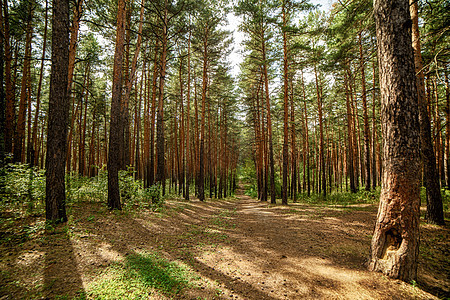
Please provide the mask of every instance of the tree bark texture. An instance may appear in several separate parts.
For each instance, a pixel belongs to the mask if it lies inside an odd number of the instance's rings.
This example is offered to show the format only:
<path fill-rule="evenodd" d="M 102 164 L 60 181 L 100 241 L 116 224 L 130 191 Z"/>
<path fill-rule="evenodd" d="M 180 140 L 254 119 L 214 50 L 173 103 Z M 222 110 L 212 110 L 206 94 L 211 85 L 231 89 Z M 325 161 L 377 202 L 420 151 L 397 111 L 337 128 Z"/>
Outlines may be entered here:
<path fill-rule="evenodd" d="M 67 221 L 65 206 L 65 173 L 66 153 L 67 149 L 66 144 L 69 110 L 69 102 L 67 90 L 68 74 L 68 66 L 69 24 L 69 0 L 53 0 L 52 35 L 52 60 L 50 82 L 50 90 L 48 120 L 47 149 L 46 160 L 46 219 L 51 221 L 62 222 Z"/>
<path fill-rule="evenodd" d="M 122 71 L 124 48 L 125 26 L 125 0 L 119 0 L 118 5 L 115 52 L 114 59 L 113 75 L 112 98 L 111 102 L 110 125 L 109 147 L 107 169 L 108 167 L 108 207 L 111 209 L 121 209 L 118 173 L 120 166 L 120 150 L 121 119 L 121 107 L 122 85 Z"/>
<path fill-rule="evenodd" d="M 384 165 L 379 209 L 371 246 L 371 255 L 368 268 L 373 271 L 380 271 L 389 277 L 401 279 L 408 282 L 417 278 L 417 262 L 419 250 L 419 237 L 420 195 L 419 191 L 420 169 L 418 103 L 414 67 L 413 50 L 411 44 L 411 22 L 408 1 L 403 0 L 376 0 L 374 6 L 374 12 L 376 27 L 380 77 Z"/>

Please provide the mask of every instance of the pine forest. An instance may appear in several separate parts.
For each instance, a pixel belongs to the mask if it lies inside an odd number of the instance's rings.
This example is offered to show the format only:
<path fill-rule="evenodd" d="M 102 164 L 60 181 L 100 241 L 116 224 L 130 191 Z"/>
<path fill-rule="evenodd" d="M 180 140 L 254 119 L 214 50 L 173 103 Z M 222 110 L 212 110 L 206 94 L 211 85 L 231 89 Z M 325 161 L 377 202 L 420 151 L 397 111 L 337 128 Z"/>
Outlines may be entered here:
<path fill-rule="evenodd" d="M 443 0 L 234 0 L 0 0 L 0 273 L 0 299 L 450 299 L 450 2 Z"/>

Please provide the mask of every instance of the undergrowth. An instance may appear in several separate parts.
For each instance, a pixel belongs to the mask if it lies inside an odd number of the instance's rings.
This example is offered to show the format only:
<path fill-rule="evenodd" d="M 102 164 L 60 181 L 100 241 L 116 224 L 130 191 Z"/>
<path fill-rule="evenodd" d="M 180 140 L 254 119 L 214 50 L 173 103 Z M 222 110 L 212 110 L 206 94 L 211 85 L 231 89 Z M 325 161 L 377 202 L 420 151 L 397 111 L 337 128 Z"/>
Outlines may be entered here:
<path fill-rule="evenodd" d="M 380 195 L 380 187 L 378 187 L 374 190 L 370 191 L 361 190 L 355 193 L 347 192 L 334 192 L 330 193 L 325 197 L 321 194 L 315 193 L 311 193 L 309 196 L 305 193 L 299 193 L 297 196 L 297 202 L 310 204 L 321 205 L 340 205 L 365 204 L 372 204 L 378 202 Z M 257 198 L 258 192 L 256 184 L 250 184 L 245 185 L 245 194 L 253 198 Z M 268 194 L 269 199 L 271 194 Z M 449 196 L 450 199 L 450 193 Z"/>
<path fill-rule="evenodd" d="M 9 217 L 43 216 L 45 208 L 45 188 L 46 184 L 45 171 L 30 167 L 26 164 L 9 164 L 2 169 L 4 186 L 0 191 L 0 216 Z M 121 198 L 124 210 L 130 210 L 138 208 L 158 209 L 164 203 L 164 199 L 161 195 L 160 188 L 155 185 L 145 189 L 141 180 L 135 180 L 131 171 L 119 171 L 119 183 L 121 194 Z M 73 173 L 66 175 L 66 204 L 70 206 L 71 204 L 79 202 L 101 202 L 106 204 L 107 200 L 107 170 L 100 170 L 98 176 L 90 178 L 81 176 Z"/>
<path fill-rule="evenodd" d="M 150 299 L 152 293 L 158 293 L 163 294 L 169 297 L 179 294 L 183 289 L 192 287 L 194 281 L 198 279 L 187 265 L 177 262 L 167 260 L 157 253 L 145 253 L 137 253 L 127 256 L 123 262 L 119 262 L 114 264 L 101 273 L 98 279 L 97 279 L 88 286 L 86 294 L 89 299 Z"/>
<path fill-rule="evenodd" d="M 344 206 L 356 204 L 373 204 L 378 202 L 380 197 L 380 187 L 378 187 L 374 190 L 370 191 L 360 190 L 356 193 L 346 192 L 335 192 L 328 194 L 325 198 L 322 194 L 312 193 L 308 197 L 306 193 L 302 194 L 299 194 L 298 201 L 304 203 L 322 205 L 340 205 Z"/>

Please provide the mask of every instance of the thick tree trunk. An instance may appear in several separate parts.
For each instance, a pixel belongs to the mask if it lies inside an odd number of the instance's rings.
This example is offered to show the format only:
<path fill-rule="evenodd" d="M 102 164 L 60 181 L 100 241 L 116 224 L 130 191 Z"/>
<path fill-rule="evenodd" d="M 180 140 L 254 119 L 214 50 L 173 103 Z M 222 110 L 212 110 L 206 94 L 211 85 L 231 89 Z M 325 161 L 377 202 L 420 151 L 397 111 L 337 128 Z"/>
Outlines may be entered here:
<path fill-rule="evenodd" d="M 414 49 L 414 54 L 415 70 L 417 78 L 417 87 L 419 111 L 420 137 L 421 142 L 422 158 L 424 174 L 424 183 L 426 188 L 427 210 L 427 220 L 429 223 L 443 225 L 444 221 L 443 207 L 442 198 L 440 190 L 439 178 L 436 166 L 436 159 L 434 154 L 431 133 L 431 126 L 427 110 L 427 103 L 425 95 L 425 90 L 420 41 L 420 36 L 418 22 L 418 6 L 417 1 L 410 0 L 410 10 L 412 21 L 412 45 Z"/>
<path fill-rule="evenodd" d="M 112 94 L 110 120 L 110 133 L 109 140 L 108 163 L 108 205 L 109 209 L 121 209 L 118 173 L 120 166 L 120 135 L 122 131 L 121 128 L 121 108 L 122 86 L 122 71 L 124 47 L 125 27 L 125 0 L 119 0 L 118 3 L 117 22 L 116 35 L 116 41 L 114 58 L 113 79 Z"/>
<path fill-rule="evenodd" d="M 408 1 L 394 0 L 376 0 L 374 6 L 374 13 L 377 32 L 377 37 L 380 77 L 382 116 L 384 168 L 379 210 L 371 246 L 371 255 L 368 268 L 373 271 L 380 271 L 389 277 L 396 278 L 409 282 L 417 279 L 417 263 L 419 251 L 419 233 L 420 199 L 419 185 L 420 179 L 420 167 L 418 102 L 414 69 L 414 63 L 413 50 L 411 46 L 411 22 Z"/>
<path fill-rule="evenodd" d="M 60 222 L 67 222 L 65 206 L 65 168 L 67 127 L 67 123 L 69 112 L 69 102 L 67 90 L 68 73 L 69 17 L 69 0 L 53 0 L 52 35 L 52 59 L 50 83 L 50 94 L 49 101 L 47 147 L 46 164 L 46 219 L 51 221 Z"/>

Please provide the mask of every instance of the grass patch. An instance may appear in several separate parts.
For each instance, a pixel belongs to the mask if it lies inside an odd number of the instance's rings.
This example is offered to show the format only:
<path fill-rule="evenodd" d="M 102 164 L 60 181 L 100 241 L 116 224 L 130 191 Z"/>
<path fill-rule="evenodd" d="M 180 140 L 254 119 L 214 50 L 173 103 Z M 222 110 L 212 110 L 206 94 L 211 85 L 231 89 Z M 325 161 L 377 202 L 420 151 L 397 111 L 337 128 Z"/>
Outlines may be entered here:
<path fill-rule="evenodd" d="M 225 209 L 226 210 L 222 210 L 219 214 L 214 215 L 213 219 L 211 221 L 212 225 L 214 225 L 220 228 L 224 228 L 225 229 L 230 228 L 234 228 L 237 226 L 236 225 L 231 223 L 230 220 L 235 214 L 236 213 L 236 209 L 231 210 Z"/>
<path fill-rule="evenodd" d="M 178 262 L 173 262 L 166 259 L 155 253 L 141 253 L 127 256 L 124 262 L 114 264 L 101 274 L 100 278 L 91 284 L 88 288 L 87 294 L 89 298 L 102 299 L 148 299 L 151 294 L 159 293 L 170 297 L 180 293 L 184 289 L 194 286 L 192 282 L 197 279 L 189 267 Z"/>

